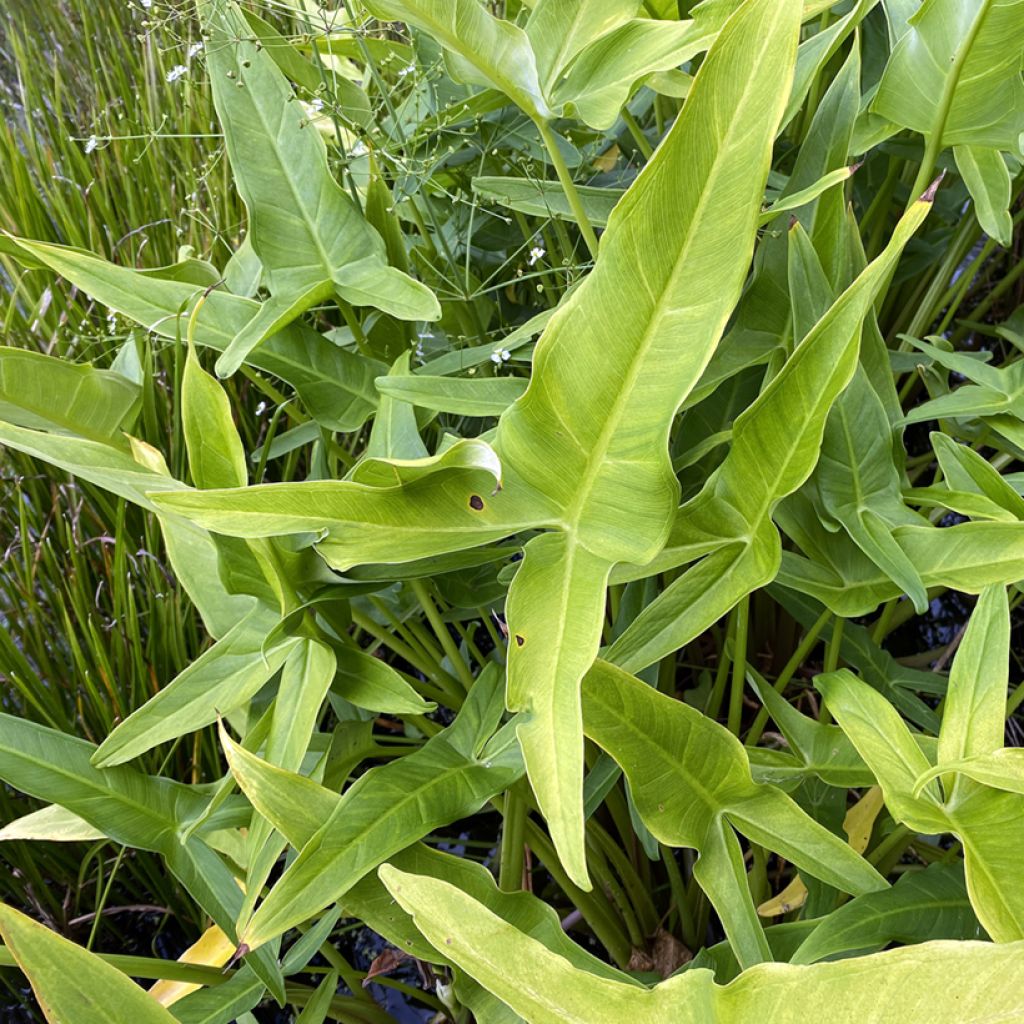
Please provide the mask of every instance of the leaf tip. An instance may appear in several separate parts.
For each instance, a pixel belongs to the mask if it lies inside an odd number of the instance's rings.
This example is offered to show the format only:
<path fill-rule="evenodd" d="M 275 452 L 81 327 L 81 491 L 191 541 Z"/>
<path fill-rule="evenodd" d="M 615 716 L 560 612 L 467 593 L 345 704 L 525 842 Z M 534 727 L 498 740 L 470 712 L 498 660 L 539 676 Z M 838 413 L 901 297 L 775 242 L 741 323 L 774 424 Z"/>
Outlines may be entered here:
<path fill-rule="evenodd" d="M 240 942 L 228 962 L 222 970 L 222 974 L 226 974 L 230 970 L 251 951 L 250 946 L 244 942 Z"/>
<path fill-rule="evenodd" d="M 921 201 L 927 203 L 933 203 L 937 192 L 945 176 L 946 172 L 943 170 L 934 180 L 920 197 Z"/>

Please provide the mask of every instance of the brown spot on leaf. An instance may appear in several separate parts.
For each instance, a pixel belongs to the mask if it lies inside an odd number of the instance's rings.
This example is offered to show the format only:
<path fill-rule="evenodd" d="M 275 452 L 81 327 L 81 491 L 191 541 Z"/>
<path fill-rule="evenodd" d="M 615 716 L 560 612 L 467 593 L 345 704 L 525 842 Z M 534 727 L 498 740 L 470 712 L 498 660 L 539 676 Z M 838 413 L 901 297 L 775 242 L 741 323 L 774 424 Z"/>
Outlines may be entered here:
<path fill-rule="evenodd" d="M 474 510 L 478 511 L 483 510 L 485 504 L 481 496 L 473 494 L 469 500 L 469 506 Z"/>
<path fill-rule="evenodd" d="M 525 642 L 525 638 L 519 634 L 515 634 L 515 641 L 518 647 L 522 647 Z"/>

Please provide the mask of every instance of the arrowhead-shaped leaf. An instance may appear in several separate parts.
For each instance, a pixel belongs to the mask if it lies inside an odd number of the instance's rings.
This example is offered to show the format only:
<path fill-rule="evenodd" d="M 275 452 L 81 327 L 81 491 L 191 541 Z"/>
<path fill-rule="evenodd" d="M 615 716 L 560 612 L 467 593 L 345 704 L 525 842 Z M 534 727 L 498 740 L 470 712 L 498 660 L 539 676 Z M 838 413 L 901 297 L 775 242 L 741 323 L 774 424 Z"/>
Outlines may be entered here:
<path fill-rule="evenodd" d="M 684 703 L 670 699 L 613 666 L 599 661 L 586 677 L 583 692 L 584 725 L 588 735 L 615 758 L 627 776 L 634 802 L 647 827 L 663 843 L 694 848 L 700 853 L 694 875 L 717 910 L 739 962 L 746 967 L 771 957 L 745 883 L 745 870 L 734 828 L 766 847 L 780 853 L 809 874 L 857 894 L 884 888 L 886 884 L 873 868 L 840 839 L 806 815 L 788 796 L 773 786 L 754 784 L 742 744 L 725 728 Z"/>
<path fill-rule="evenodd" d="M 556 312 L 537 347 L 529 389 L 500 421 L 496 444 L 505 466 L 561 510 L 562 537 L 534 540 L 511 587 L 508 622 L 516 640 L 509 652 L 509 707 L 530 713 L 521 734 L 530 779 L 566 867 L 576 884 L 588 885 L 583 846 L 582 783 L 582 733 L 577 712 L 579 680 L 597 651 L 607 575 L 615 562 L 647 562 L 664 544 L 680 493 L 666 445 L 672 418 L 708 363 L 739 295 L 749 263 L 772 143 L 794 62 L 799 4 L 746 3 L 722 32 L 707 58 L 681 115 L 649 164 L 612 213 L 594 271 Z M 634 280 L 637 286 L 623 294 L 621 281 Z"/>
<path fill-rule="evenodd" d="M 336 293 L 352 305 L 371 305 L 404 319 L 434 320 L 440 316 L 440 306 L 428 288 L 387 264 L 384 242 L 329 172 L 325 143 L 318 132 L 305 124 L 301 106 L 291 102 L 292 90 L 270 54 L 252 34 L 244 17 L 232 0 L 199 0 L 198 6 L 208 40 L 205 49 L 213 94 L 236 184 L 249 212 L 249 238 L 261 265 L 270 297 L 234 336 L 216 363 L 219 376 L 231 375 L 255 347 L 307 309 Z"/>
<path fill-rule="evenodd" d="M 642 1024 L 750 1024 L 765 1019 L 765 1008 L 770 1006 L 773 1024 L 795 1024 L 807 1020 L 829 1020 L 844 1024 L 887 1024 L 895 1018 L 907 1024 L 962 1024 L 992 1016 L 1010 1020 L 1024 1012 L 1024 943 L 996 947 L 990 943 L 929 943 L 808 968 L 784 964 L 763 964 L 746 971 L 727 986 L 716 986 L 710 970 L 688 970 L 642 993 L 627 979 L 600 978 L 578 968 L 447 882 L 383 867 L 380 872 L 383 881 L 433 945 L 532 1024 L 618 1024 L 625 1019 Z"/>

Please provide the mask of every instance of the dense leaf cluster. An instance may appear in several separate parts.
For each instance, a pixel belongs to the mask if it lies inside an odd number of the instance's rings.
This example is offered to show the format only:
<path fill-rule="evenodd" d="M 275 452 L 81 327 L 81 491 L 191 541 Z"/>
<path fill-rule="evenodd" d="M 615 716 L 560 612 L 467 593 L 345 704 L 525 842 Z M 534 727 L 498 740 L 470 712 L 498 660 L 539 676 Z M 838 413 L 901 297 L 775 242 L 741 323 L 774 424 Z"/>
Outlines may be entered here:
<path fill-rule="evenodd" d="M 1004 737 L 1024 690 L 1008 691 L 1012 616 L 1024 571 L 1021 315 L 999 316 L 1018 279 L 1024 120 L 1024 5 L 1017 0 L 702 0 L 510 0 L 498 14 L 477 0 L 367 0 L 316 13 L 256 11 L 238 0 L 196 0 L 207 77 L 246 226 L 227 262 L 196 258 L 143 270 L 75 246 L 0 234 L 4 261 L 63 281 L 136 326 L 109 367 L 0 347 L 0 443 L 143 508 L 159 526 L 166 558 L 213 642 L 95 744 L 22 717 L 0 714 L 0 780 L 46 805 L 4 828 L 4 838 L 106 841 L 155 854 L 211 924 L 180 966 L 101 959 L 4 907 L 0 931 L 51 1021 L 241 1021 L 266 998 L 301 1008 L 302 1022 L 390 1020 L 336 947 L 339 919 L 359 921 L 395 947 L 375 975 L 415 958 L 434 990 L 416 995 L 440 1020 L 493 1022 L 814 1020 L 955 1022 L 1024 1016 L 1024 757 Z M 948 589 L 981 596 L 954 642 L 911 665 L 896 661 L 885 640 Z M 154 344 L 182 353 L 173 392 L 176 459 L 140 437 L 155 385 L 145 366 Z M 150 756 L 215 728 L 223 757 L 219 777 L 173 779 Z M 254 381 L 276 408 L 257 448 L 244 444 L 229 378 Z M 162 979 L 149 996 L 127 979 L 149 971 Z M 479 842 L 485 863 L 455 854 Z"/>

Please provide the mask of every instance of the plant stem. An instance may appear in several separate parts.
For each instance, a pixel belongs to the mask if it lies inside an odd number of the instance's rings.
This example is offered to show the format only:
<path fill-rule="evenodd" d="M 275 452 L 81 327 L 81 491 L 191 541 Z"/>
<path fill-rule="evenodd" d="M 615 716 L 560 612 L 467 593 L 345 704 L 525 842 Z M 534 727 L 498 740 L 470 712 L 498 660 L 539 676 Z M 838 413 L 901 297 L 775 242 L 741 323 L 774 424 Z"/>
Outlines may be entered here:
<path fill-rule="evenodd" d="M 729 616 L 726 627 L 725 635 L 721 642 L 720 658 L 715 677 L 714 683 L 705 708 L 705 714 L 709 717 L 717 720 L 720 712 L 726 684 L 732 660 L 733 637 L 735 628 L 736 609 Z"/>
<path fill-rule="evenodd" d="M 971 312 L 971 320 L 978 321 L 987 313 L 994 303 L 1004 295 L 1024 274 L 1024 259 L 1017 263 Z M 953 337 L 954 342 L 960 340 L 967 332 L 962 326 Z"/>
<path fill-rule="evenodd" d="M 595 881 L 595 885 L 610 896 L 613 905 L 617 907 L 620 915 L 625 924 L 631 945 L 635 950 L 644 946 L 644 934 L 635 910 L 623 885 L 613 871 L 593 831 L 588 829 L 587 841 L 588 857 L 588 868 Z"/>
<path fill-rule="evenodd" d="M 510 892 L 522 889 L 524 861 L 524 835 L 527 807 L 518 790 L 518 785 L 514 784 L 505 794 L 503 815 L 504 821 L 501 842 L 499 870 L 499 887 L 504 891 Z"/>
<path fill-rule="evenodd" d="M 737 607 L 732 675 L 732 684 L 728 716 L 728 730 L 738 737 L 742 726 L 742 701 L 745 682 L 748 626 L 749 622 L 749 596 L 743 598 Z"/>
<path fill-rule="evenodd" d="M 686 890 L 678 864 L 675 859 L 675 851 L 670 847 L 661 844 L 662 859 L 665 865 L 674 904 L 679 916 L 679 929 L 684 943 L 690 950 L 696 950 L 700 944 L 698 940 L 696 926 L 686 894 Z"/>
<path fill-rule="evenodd" d="M 554 133 L 546 121 L 538 119 L 536 123 L 541 136 L 579 227 L 592 257 L 596 259 L 598 255 L 599 242 L 583 206 L 582 200 L 577 190 L 559 147 Z"/>
<path fill-rule="evenodd" d="M 821 632 L 833 614 L 827 608 L 809 629 L 775 681 L 773 686 L 776 692 L 782 693 L 799 667 L 804 662 L 815 645 Z M 769 718 L 768 709 L 762 708 L 758 713 L 745 741 L 747 745 L 754 746 L 758 743 Z"/>
<path fill-rule="evenodd" d="M 646 160 L 650 160 L 653 155 L 654 150 L 636 119 L 628 109 L 627 107 L 623 107 L 621 111 L 620 115 L 636 145 Z"/>
<path fill-rule="evenodd" d="M 902 825 L 898 825 L 867 857 L 868 862 L 877 868 L 880 874 L 886 875 L 899 860 L 916 837 L 916 833 Z"/>
<path fill-rule="evenodd" d="M 474 681 L 472 673 L 441 617 L 433 600 L 422 580 L 418 579 L 410 579 L 410 585 L 443 649 L 467 692 L 472 688 Z"/>
<path fill-rule="evenodd" d="M 550 874 L 591 927 L 595 935 L 618 966 L 624 968 L 630 960 L 632 949 L 628 940 L 622 930 L 622 925 L 603 892 L 596 889 L 590 892 L 585 892 L 574 885 L 562 869 L 553 845 L 540 827 L 527 818 L 525 829 L 526 841 L 544 864 Z"/>
<path fill-rule="evenodd" d="M 376 1006 L 368 991 L 362 987 L 360 975 L 347 960 L 329 941 L 325 941 L 319 948 L 318 953 L 325 958 L 330 966 L 336 970 L 344 983 L 350 990 L 355 998 L 363 1002 L 369 1002 L 371 1006 Z M 299 926 L 299 930 L 304 933 L 308 931 L 308 927 Z"/>
<path fill-rule="evenodd" d="M 903 332 L 906 315 L 910 310 L 916 311 L 905 332 L 915 337 L 924 332 L 937 317 L 947 283 L 954 275 L 972 249 L 981 231 L 974 218 L 965 218 L 957 230 L 954 238 L 949 245 L 942 261 L 925 288 L 924 278 L 919 282 L 899 317 L 894 322 L 889 332 L 891 338 Z M 908 350 L 910 346 L 905 341 L 901 343 L 901 350 Z"/>
<path fill-rule="evenodd" d="M 959 308 L 972 286 L 975 274 L 975 267 L 982 267 L 998 243 L 992 239 L 988 239 L 977 254 L 961 272 L 960 279 L 950 286 L 941 298 L 938 307 L 946 306 L 946 311 L 935 330 L 935 334 L 943 334 L 952 322 Z"/>
<path fill-rule="evenodd" d="M 353 609 L 352 614 L 353 622 L 425 675 L 441 690 L 447 695 L 446 703 L 453 709 L 460 707 L 464 697 L 451 689 L 447 673 L 438 673 L 436 667 L 425 665 L 415 651 L 381 627 L 366 615 Z"/>
<path fill-rule="evenodd" d="M 845 624 L 845 620 L 840 616 L 836 616 L 831 637 L 826 651 L 823 669 L 825 673 L 835 672 L 839 665 L 842 641 Z M 823 724 L 827 724 L 832 720 L 826 705 L 822 701 L 819 712 L 819 721 Z"/>
<path fill-rule="evenodd" d="M 595 820 L 591 819 L 587 824 L 588 832 L 600 847 L 621 880 L 630 902 L 645 937 L 653 934 L 657 927 L 658 917 L 649 891 L 637 873 L 629 859 L 615 841 Z"/>
<path fill-rule="evenodd" d="M 1014 713 L 1024 700 L 1024 683 L 1020 683 L 1012 692 L 1007 702 L 1006 711 L 1006 717 L 1008 718 Z"/>
<path fill-rule="evenodd" d="M 218 968 L 178 961 L 130 955 L 99 953 L 93 953 L 101 960 L 134 978 L 149 980 L 164 980 L 208 986 L 215 986 L 229 982 L 236 972 L 232 971 L 226 972 Z M 6 968 L 19 966 L 9 948 L 0 946 L 0 967 Z"/>
<path fill-rule="evenodd" d="M 934 121 L 928 134 L 924 156 L 911 190 L 907 208 L 917 200 L 931 182 L 938 156 L 943 147 L 943 135 L 964 65 L 994 0 L 985 0 L 955 54 L 939 100 Z"/>
<path fill-rule="evenodd" d="M 107 881 L 96 907 L 88 939 L 85 948 L 90 951 L 95 940 L 99 923 L 103 915 L 103 910 L 109 897 L 110 891 L 127 849 L 127 846 L 121 846 L 119 850 Z"/>
<path fill-rule="evenodd" d="M 840 652 L 845 623 L 842 617 L 837 616 L 833 625 L 833 631 L 826 652 L 824 663 L 824 672 L 834 672 L 838 668 L 840 657 Z"/>

